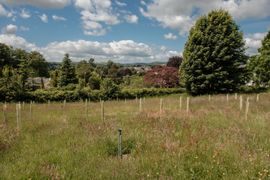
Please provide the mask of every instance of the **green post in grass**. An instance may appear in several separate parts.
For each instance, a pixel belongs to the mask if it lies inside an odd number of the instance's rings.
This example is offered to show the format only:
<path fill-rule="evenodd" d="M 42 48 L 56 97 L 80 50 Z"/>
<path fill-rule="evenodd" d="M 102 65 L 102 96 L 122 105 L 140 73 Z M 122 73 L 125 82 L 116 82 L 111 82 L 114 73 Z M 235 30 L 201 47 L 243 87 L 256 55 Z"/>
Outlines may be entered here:
<path fill-rule="evenodd" d="M 122 159 L 122 129 L 118 129 L 118 158 L 121 159 Z"/>

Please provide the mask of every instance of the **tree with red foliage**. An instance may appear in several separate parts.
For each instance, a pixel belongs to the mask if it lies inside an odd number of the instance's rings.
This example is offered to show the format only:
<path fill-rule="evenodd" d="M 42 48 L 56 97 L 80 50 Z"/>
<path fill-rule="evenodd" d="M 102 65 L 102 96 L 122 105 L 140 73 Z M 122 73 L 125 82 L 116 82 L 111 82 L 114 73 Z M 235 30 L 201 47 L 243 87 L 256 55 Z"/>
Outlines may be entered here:
<path fill-rule="evenodd" d="M 173 67 L 161 66 L 157 66 L 147 72 L 146 73 L 144 77 L 144 81 L 145 85 L 153 87 L 159 87 L 170 88 L 178 86 L 179 82 L 178 69 Z"/>

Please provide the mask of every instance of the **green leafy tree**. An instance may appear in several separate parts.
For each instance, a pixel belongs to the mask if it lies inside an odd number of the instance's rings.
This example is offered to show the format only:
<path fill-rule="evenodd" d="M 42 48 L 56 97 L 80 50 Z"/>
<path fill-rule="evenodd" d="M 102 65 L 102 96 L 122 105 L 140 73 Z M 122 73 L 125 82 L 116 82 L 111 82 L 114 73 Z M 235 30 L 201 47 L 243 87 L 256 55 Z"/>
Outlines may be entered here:
<path fill-rule="evenodd" d="M 115 98 L 118 94 L 120 90 L 119 86 L 111 79 L 109 78 L 104 78 L 101 84 L 101 90 L 103 91 L 106 98 Z"/>
<path fill-rule="evenodd" d="M 76 67 L 76 73 L 79 80 L 79 82 L 80 86 L 85 87 L 86 87 L 89 81 L 89 79 L 91 76 L 92 72 L 93 72 L 95 67 L 94 63 L 95 62 L 91 60 L 93 59 L 89 60 L 89 62 L 88 62 L 84 60 L 79 62 Z"/>
<path fill-rule="evenodd" d="M 256 56 L 252 56 L 249 60 L 248 67 L 251 73 L 251 78 L 254 83 L 257 87 L 261 87 L 265 88 L 270 86 L 270 30 L 267 35 L 263 40 L 262 42 L 262 46 L 259 50 L 259 54 Z"/>
<path fill-rule="evenodd" d="M 50 84 L 52 87 L 57 87 L 59 83 L 58 80 L 59 82 L 59 74 L 60 74 L 58 69 L 51 71 L 50 74 L 51 79 Z"/>
<path fill-rule="evenodd" d="M 64 56 L 63 61 L 59 71 L 60 71 L 59 82 L 59 86 L 62 87 L 67 86 L 69 84 L 75 84 L 77 81 L 76 77 L 75 70 L 74 66 L 71 64 L 72 62 L 70 58 L 69 59 L 69 54 L 65 54 L 65 58 Z"/>
<path fill-rule="evenodd" d="M 13 48 L 2 43 L 0 43 L 0 72 L 4 66 L 9 65 L 7 66 L 12 66 L 12 67 L 17 65 L 18 63 L 15 58 L 14 55 Z"/>
<path fill-rule="evenodd" d="M 43 56 L 43 55 L 36 51 L 34 51 L 29 54 L 29 66 L 31 69 L 34 77 L 49 77 L 48 64 L 44 57 Z"/>
<path fill-rule="evenodd" d="M 88 83 L 91 89 L 95 90 L 99 90 L 100 89 L 100 85 L 102 80 L 98 73 L 97 74 L 94 70 L 94 72 L 92 72 L 90 77 L 88 81 Z"/>
<path fill-rule="evenodd" d="M 183 60 L 184 59 L 180 56 L 173 56 L 171 57 L 170 57 L 167 63 L 168 68 L 169 67 L 173 67 L 179 69 L 181 64 Z"/>
<path fill-rule="evenodd" d="M 189 37 L 184 50 L 184 60 L 181 66 L 180 74 L 180 78 L 185 85 L 187 90 L 194 95 L 210 93 L 229 92 L 235 91 L 241 85 L 245 83 L 245 67 L 247 59 L 245 55 L 245 45 L 242 32 L 240 32 L 238 27 L 232 17 L 227 11 L 221 10 L 217 10 L 209 13 L 209 14 L 198 19 L 195 25 L 190 31 Z"/>

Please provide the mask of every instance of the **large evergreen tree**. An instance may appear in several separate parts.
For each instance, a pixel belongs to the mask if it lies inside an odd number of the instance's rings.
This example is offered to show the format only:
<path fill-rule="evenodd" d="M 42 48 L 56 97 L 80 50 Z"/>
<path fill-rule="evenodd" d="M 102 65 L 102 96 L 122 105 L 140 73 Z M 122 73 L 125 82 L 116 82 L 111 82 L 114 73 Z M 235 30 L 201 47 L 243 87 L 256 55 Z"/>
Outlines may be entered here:
<path fill-rule="evenodd" d="M 235 90 L 244 83 L 244 76 L 246 60 L 243 36 L 233 18 L 227 11 L 221 10 L 217 10 L 209 13 L 209 14 L 198 19 L 195 25 L 190 31 L 189 37 L 184 49 L 184 60 L 182 64 L 180 72 L 182 77 L 180 77 L 183 81 L 188 91 L 194 95 L 210 93 L 231 92 Z"/>
<path fill-rule="evenodd" d="M 65 54 L 65 56 L 63 60 L 62 64 L 60 68 L 59 87 L 60 85 L 60 87 L 67 86 L 69 84 L 75 84 L 77 80 L 76 77 L 75 73 L 75 69 L 73 65 L 71 64 L 72 62 L 70 58 L 69 59 L 69 54 Z"/>
<path fill-rule="evenodd" d="M 251 70 L 252 76 L 251 76 L 253 81 L 257 87 L 269 87 L 270 85 L 270 30 L 267 35 L 262 42 L 262 46 L 259 50 L 259 55 L 251 57 L 249 63 L 249 69 Z"/>

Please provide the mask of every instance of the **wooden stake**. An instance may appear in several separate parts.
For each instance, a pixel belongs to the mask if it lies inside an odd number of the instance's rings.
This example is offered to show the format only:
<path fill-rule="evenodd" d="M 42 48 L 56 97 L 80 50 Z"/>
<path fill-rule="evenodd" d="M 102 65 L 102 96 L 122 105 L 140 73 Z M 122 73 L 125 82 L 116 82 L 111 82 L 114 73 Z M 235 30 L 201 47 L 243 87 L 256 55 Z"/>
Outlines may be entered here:
<path fill-rule="evenodd" d="M 16 104 L 16 118 L 17 130 L 19 130 L 19 104 Z"/>
<path fill-rule="evenodd" d="M 179 99 L 179 107 L 181 111 L 182 108 L 182 96 L 180 96 Z"/>
<path fill-rule="evenodd" d="M 139 111 L 142 112 L 142 98 L 140 98 L 139 105 Z"/>
<path fill-rule="evenodd" d="M 211 95 L 209 93 L 208 97 L 209 103 L 211 100 Z"/>
<path fill-rule="evenodd" d="M 245 114 L 245 118 L 247 121 L 248 117 L 249 105 L 249 96 L 246 101 L 246 105 Z"/>
<path fill-rule="evenodd" d="M 105 120 L 105 116 L 104 105 L 104 101 L 101 101 L 101 119 L 103 122 L 104 124 Z"/>
<path fill-rule="evenodd" d="M 6 102 L 3 106 L 3 117 L 4 119 L 3 118 L 4 121 L 5 126 L 7 124 L 7 120 L 6 113 L 7 107 Z"/>
<path fill-rule="evenodd" d="M 188 114 L 189 110 L 190 99 L 191 98 L 187 97 L 187 105 L 186 110 Z"/>
<path fill-rule="evenodd" d="M 226 98 L 227 100 L 227 104 L 229 101 L 229 94 L 227 94 Z"/>
<path fill-rule="evenodd" d="M 261 95 L 257 94 L 256 100 L 258 103 L 259 100 L 259 96 Z"/>
<path fill-rule="evenodd" d="M 160 119 L 161 119 L 163 107 L 163 99 L 161 97 L 160 102 Z"/>
<path fill-rule="evenodd" d="M 239 94 L 235 93 L 235 100 L 237 100 L 238 95 Z"/>
<path fill-rule="evenodd" d="M 32 120 L 32 100 L 30 103 L 30 108 L 29 106 L 30 112 L 30 120 Z"/>
<path fill-rule="evenodd" d="M 242 111 L 243 105 L 243 99 L 241 94 L 239 99 L 240 103 L 240 111 Z"/>
<path fill-rule="evenodd" d="M 88 100 L 86 98 L 85 103 L 85 110 L 86 118 L 88 118 Z"/>

